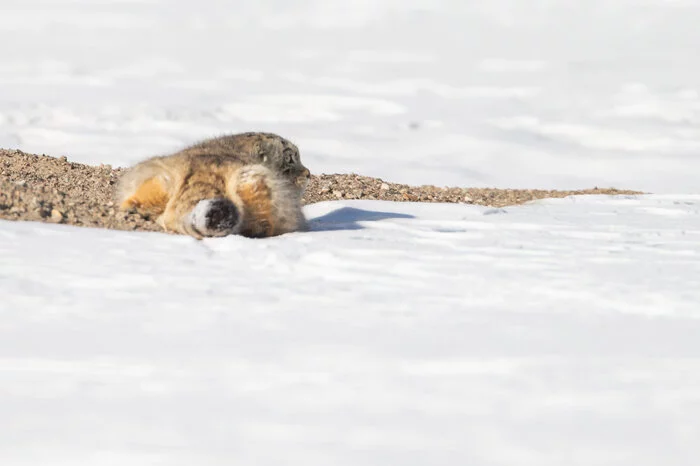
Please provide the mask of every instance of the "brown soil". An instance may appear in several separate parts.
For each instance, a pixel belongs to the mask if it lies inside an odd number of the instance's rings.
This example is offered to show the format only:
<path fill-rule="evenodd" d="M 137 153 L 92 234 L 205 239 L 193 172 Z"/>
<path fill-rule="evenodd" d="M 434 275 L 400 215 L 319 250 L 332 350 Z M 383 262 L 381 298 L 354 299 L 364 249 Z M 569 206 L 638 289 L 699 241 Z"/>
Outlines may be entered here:
<path fill-rule="evenodd" d="M 151 220 L 138 215 L 118 211 L 113 202 L 113 188 L 123 169 L 114 169 L 108 165 L 92 166 L 69 162 L 66 157 L 58 158 L 28 154 L 15 150 L 0 150 L 0 219 L 41 221 L 93 227 L 99 227 L 126 230 L 159 231 L 160 227 Z M 597 188 L 573 191 L 526 190 L 475 188 L 443 188 L 432 186 L 411 186 L 386 182 L 380 179 L 350 174 L 313 176 L 307 189 L 304 201 L 308 204 L 327 200 L 350 199 L 370 199 L 396 201 L 438 202 L 474 204 L 501 207 L 549 197 L 563 197 L 576 194 L 641 194 L 636 191 Z"/>

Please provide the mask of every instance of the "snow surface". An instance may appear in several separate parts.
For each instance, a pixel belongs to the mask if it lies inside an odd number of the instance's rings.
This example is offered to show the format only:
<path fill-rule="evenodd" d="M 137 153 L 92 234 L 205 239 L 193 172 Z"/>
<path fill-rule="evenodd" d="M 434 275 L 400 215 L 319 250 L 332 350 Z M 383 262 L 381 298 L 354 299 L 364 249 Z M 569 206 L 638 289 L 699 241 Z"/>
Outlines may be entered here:
<path fill-rule="evenodd" d="M 0 221 L 0 310 L 0 460 L 7 465 L 389 465 L 696 465 L 700 425 L 700 195 L 690 196 L 576 197 L 502 209 L 460 205 L 435 205 L 358 201 L 321 203 L 307 207 L 313 231 L 257 241 L 236 236 L 201 241 L 158 233 L 133 233 Z"/>
<path fill-rule="evenodd" d="M 236 0 L 2 0 L 0 16 L 0 147 L 17 147 L 27 151 L 68 156 L 76 161 L 128 165 L 145 157 L 178 149 L 199 139 L 226 132 L 263 129 L 284 133 L 302 147 L 304 160 L 314 173 L 353 172 L 414 184 L 572 189 L 606 185 L 658 193 L 697 193 L 697 175 L 700 170 L 700 71 L 697 56 L 700 49 L 700 0 Z"/>
<path fill-rule="evenodd" d="M 461 205 L 331 202 L 306 207 L 313 231 L 264 240 L 229 237 L 202 241 L 157 233 L 132 233 L 0 220 L 0 464 L 14 466 L 270 465 L 687 466 L 698 464 L 700 429 L 700 102 L 700 2 L 692 0 L 488 0 L 239 0 L 3 0 L 0 8 L 0 146 L 121 166 L 223 132 L 271 129 L 295 140 L 312 172 L 356 172 L 402 182 L 468 186 L 571 188 L 613 185 L 658 193 L 650 196 L 576 197 L 501 209 Z"/>

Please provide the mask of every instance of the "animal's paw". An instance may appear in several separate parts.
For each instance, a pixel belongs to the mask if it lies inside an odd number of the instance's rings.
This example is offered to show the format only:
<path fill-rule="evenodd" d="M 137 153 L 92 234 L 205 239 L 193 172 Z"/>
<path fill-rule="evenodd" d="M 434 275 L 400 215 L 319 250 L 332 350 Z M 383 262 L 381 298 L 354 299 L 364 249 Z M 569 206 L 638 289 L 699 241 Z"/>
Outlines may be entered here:
<path fill-rule="evenodd" d="M 186 222 L 186 227 L 190 235 L 197 237 L 218 237 L 227 235 L 237 233 L 239 229 L 241 221 L 241 216 L 239 210 L 235 204 L 228 199 L 222 198 L 200 200 L 193 209 Z"/>

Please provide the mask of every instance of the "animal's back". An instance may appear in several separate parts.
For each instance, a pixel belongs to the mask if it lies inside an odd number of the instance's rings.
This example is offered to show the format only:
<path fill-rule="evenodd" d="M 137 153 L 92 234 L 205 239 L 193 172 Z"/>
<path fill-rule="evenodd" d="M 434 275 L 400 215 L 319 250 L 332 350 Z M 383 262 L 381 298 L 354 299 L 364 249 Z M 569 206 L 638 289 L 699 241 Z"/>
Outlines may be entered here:
<path fill-rule="evenodd" d="M 273 133 L 259 132 L 248 132 L 216 137 L 199 142 L 184 149 L 180 153 L 193 156 L 208 155 L 214 155 L 234 159 L 244 164 L 262 164 L 293 182 L 303 191 L 310 176 L 309 170 L 302 164 L 298 147 L 287 139 Z"/>

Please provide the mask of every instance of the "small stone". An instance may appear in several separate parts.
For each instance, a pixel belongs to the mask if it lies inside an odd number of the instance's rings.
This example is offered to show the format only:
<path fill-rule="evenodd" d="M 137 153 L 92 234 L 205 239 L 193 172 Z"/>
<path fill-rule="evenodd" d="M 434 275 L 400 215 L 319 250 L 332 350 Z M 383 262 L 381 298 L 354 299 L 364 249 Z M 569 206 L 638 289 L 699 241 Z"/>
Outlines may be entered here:
<path fill-rule="evenodd" d="M 60 210 L 56 209 L 52 209 L 51 212 L 50 216 L 50 220 L 53 222 L 58 223 L 62 222 L 64 217 L 62 212 Z"/>
<path fill-rule="evenodd" d="M 15 181 L 15 185 L 20 186 L 25 186 L 26 184 L 26 180 L 20 180 L 16 182 Z"/>
<path fill-rule="evenodd" d="M 390 186 L 386 183 L 382 183 L 380 187 L 380 190 L 385 191 L 390 189 Z"/>
<path fill-rule="evenodd" d="M 471 196 L 467 195 L 465 195 L 462 202 L 470 204 L 474 202 L 473 198 Z"/>
<path fill-rule="evenodd" d="M 63 162 L 67 162 L 68 161 L 67 156 L 61 156 L 60 158 L 59 156 L 59 160 Z"/>
<path fill-rule="evenodd" d="M 345 193 L 342 191 L 333 191 L 333 194 L 336 198 L 341 199 L 343 198 Z"/>
<path fill-rule="evenodd" d="M 331 190 L 329 186 L 324 186 L 319 190 L 320 194 L 326 194 L 330 192 Z"/>

